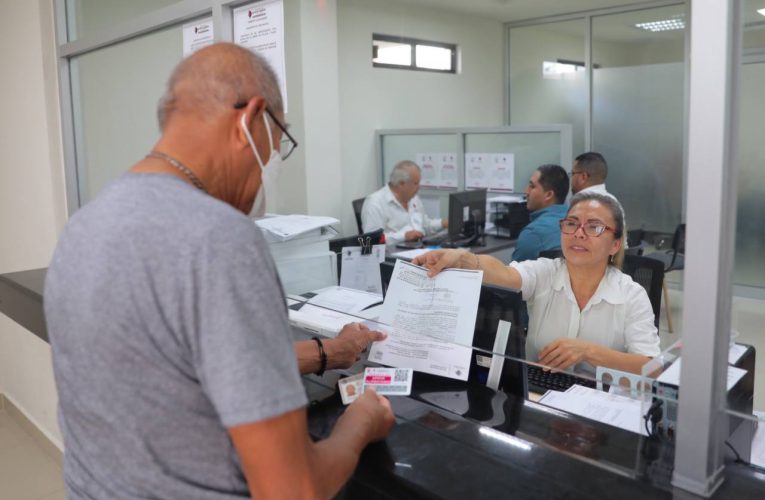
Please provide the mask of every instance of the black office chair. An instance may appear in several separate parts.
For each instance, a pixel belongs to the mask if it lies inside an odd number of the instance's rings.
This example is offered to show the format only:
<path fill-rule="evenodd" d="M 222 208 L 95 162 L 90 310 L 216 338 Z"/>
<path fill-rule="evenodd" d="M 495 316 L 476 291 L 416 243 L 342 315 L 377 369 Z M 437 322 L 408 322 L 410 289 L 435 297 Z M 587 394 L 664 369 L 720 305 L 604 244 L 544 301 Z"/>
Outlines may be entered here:
<path fill-rule="evenodd" d="M 383 236 L 383 229 L 381 228 L 365 233 L 361 233 L 358 235 L 337 238 L 329 241 L 329 249 L 337 254 L 337 260 L 338 280 L 340 275 L 342 258 L 341 252 L 343 247 L 356 247 L 360 246 L 363 241 L 365 245 L 368 239 L 370 245 L 380 244 Z"/>
<path fill-rule="evenodd" d="M 665 274 L 669 272 L 684 269 L 684 258 L 685 238 L 686 224 L 681 222 L 677 227 L 673 236 L 671 248 L 664 251 L 652 252 L 644 257 L 656 260 L 662 263 Z M 663 281 L 663 286 L 664 298 L 667 311 L 668 330 L 671 334 L 673 331 L 671 316 L 671 310 L 666 283 Z"/>
<path fill-rule="evenodd" d="M 356 199 L 352 201 L 352 205 L 356 220 L 359 235 L 363 233 L 363 227 L 361 215 L 365 198 L 359 198 L 361 199 Z"/>
<path fill-rule="evenodd" d="M 635 255 L 639 256 L 643 255 L 645 244 L 645 230 L 641 229 L 637 229 L 633 230 L 628 230 L 626 240 L 627 244 L 627 248 L 625 248 L 625 255 Z"/>
<path fill-rule="evenodd" d="M 647 293 L 653 309 L 655 317 L 655 327 L 659 328 L 662 289 L 664 281 L 664 266 L 660 261 L 643 256 L 633 255 L 625 255 L 622 272 L 631 276 L 633 280 L 643 286 Z"/>
<path fill-rule="evenodd" d="M 563 256 L 562 250 L 559 248 L 553 249 L 543 250 L 539 252 L 538 258 L 544 258 L 553 259 L 558 258 Z"/>

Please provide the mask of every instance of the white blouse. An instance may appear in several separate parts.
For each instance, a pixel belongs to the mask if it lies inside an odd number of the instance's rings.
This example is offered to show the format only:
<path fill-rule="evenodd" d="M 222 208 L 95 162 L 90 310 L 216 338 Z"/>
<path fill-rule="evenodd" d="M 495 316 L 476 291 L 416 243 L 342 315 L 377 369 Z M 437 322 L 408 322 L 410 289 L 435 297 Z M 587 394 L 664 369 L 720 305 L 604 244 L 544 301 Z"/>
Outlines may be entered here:
<path fill-rule="evenodd" d="M 572 290 L 568 271 L 563 259 L 542 259 L 510 263 L 520 274 L 522 280 L 521 293 L 527 303 L 529 314 L 528 334 L 526 344 L 526 358 L 537 362 L 540 353 L 546 345 L 559 338 L 576 338 L 597 343 L 617 351 L 654 357 L 660 354 L 659 337 L 654 322 L 654 313 L 645 289 L 629 276 L 609 265 L 596 291 L 581 312 Z M 595 368 L 585 362 L 575 368 L 592 372 Z"/>

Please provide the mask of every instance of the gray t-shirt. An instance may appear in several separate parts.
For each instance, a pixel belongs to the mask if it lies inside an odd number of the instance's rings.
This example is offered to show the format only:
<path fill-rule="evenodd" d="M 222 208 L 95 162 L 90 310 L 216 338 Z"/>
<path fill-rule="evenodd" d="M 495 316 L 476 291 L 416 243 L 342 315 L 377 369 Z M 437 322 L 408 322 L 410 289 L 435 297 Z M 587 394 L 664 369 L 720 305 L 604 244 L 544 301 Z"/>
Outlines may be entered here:
<path fill-rule="evenodd" d="M 237 210 L 172 176 L 159 174 L 124 174 L 72 217 L 61 236 L 47 275 L 44 301 L 59 397 L 59 419 L 65 443 L 65 476 L 68 498 L 150 498 L 221 499 L 249 497 L 246 481 L 226 427 L 267 419 L 306 406 L 307 399 L 299 377 L 281 286 L 265 240 L 252 221 Z"/>

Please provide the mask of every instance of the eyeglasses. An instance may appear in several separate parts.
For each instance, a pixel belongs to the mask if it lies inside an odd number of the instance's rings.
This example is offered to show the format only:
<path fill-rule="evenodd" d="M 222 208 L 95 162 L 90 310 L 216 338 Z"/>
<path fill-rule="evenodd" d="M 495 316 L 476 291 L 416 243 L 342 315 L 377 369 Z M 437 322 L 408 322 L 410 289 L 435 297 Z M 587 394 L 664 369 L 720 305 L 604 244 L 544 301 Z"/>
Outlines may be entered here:
<path fill-rule="evenodd" d="M 574 234 L 581 226 L 586 235 L 592 237 L 598 237 L 602 235 L 604 231 L 609 231 L 614 232 L 613 228 L 608 226 L 597 220 L 589 220 L 581 223 L 577 220 L 572 218 L 565 218 L 560 220 L 560 229 L 563 234 Z"/>
<path fill-rule="evenodd" d="M 281 131 L 282 133 L 282 138 L 280 142 L 280 153 L 282 160 L 286 160 L 299 145 L 292 135 L 288 132 L 287 127 L 282 124 L 274 115 L 270 109 L 266 106 L 265 110 L 268 115 Z M 242 109 L 247 106 L 248 102 L 244 101 L 240 101 L 234 105 L 234 109 Z"/>

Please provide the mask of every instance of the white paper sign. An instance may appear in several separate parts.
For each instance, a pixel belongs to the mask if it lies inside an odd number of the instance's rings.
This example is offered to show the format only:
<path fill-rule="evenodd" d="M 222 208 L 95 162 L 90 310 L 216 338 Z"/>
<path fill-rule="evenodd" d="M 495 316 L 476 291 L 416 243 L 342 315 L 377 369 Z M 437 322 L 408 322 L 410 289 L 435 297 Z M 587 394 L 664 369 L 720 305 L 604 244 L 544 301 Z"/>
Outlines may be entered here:
<path fill-rule="evenodd" d="M 512 192 L 514 188 L 514 155 L 511 153 L 493 154 L 490 170 L 490 177 L 488 189 L 492 191 L 499 191 Z"/>
<path fill-rule="evenodd" d="M 420 167 L 421 171 L 421 179 L 420 183 L 421 187 L 438 187 L 440 184 L 440 170 L 437 169 L 437 166 L 433 159 L 433 154 L 424 153 L 420 153 L 415 156 L 416 162 Z"/>
<path fill-rule="evenodd" d="M 452 188 L 458 187 L 458 181 L 456 155 L 452 153 L 443 153 L 441 154 L 435 155 L 435 160 L 438 166 L 436 167 L 440 172 L 440 176 L 439 187 Z"/>
<path fill-rule="evenodd" d="M 183 43 L 183 58 L 187 57 L 196 51 L 213 43 L 214 39 L 213 24 L 213 18 L 210 17 L 199 21 L 183 25 L 182 33 Z"/>
<path fill-rule="evenodd" d="M 361 247 L 346 247 L 342 249 L 341 269 L 340 286 L 353 289 L 376 294 L 382 297 L 383 293 L 381 280 L 380 263 L 385 260 L 385 245 L 374 245 L 372 248 L 372 253 L 367 255 L 362 255 L 361 251 Z"/>
<path fill-rule="evenodd" d="M 465 156 L 465 184 L 466 188 L 489 188 L 489 171 L 492 165 L 491 160 L 493 155 L 478 153 L 467 153 Z"/>
<path fill-rule="evenodd" d="M 265 58 L 276 73 L 283 100 L 284 112 L 287 113 L 286 71 L 284 53 L 284 17 L 282 0 L 265 0 L 241 6 L 233 11 L 234 43 L 254 51 Z"/>

